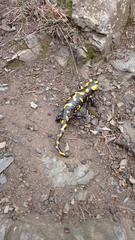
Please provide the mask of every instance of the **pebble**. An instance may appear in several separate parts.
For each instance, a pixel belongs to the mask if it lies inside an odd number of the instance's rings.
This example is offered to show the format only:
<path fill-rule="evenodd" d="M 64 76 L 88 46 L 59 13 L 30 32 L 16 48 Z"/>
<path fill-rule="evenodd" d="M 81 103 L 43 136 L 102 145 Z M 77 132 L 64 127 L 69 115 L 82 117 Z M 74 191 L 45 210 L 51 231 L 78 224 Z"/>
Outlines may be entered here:
<path fill-rule="evenodd" d="M 10 208 L 8 204 L 7 206 L 5 206 L 4 210 L 4 214 L 7 214 L 8 213 Z"/>
<path fill-rule="evenodd" d="M 8 90 L 8 84 L 0 84 L 0 92 L 3 92 Z"/>
<path fill-rule="evenodd" d="M 30 103 L 31 107 L 31 108 L 36 109 L 38 108 L 38 105 L 34 102 L 33 101 Z"/>
<path fill-rule="evenodd" d="M 132 108 L 132 112 L 135 116 L 135 107 Z"/>
<path fill-rule="evenodd" d="M 6 183 L 7 181 L 5 174 L 1 173 L 3 174 L 0 174 L 0 185 L 2 185 Z"/>
<path fill-rule="evenodd" d="M 67 203 L 66 203 L 63 209 L 63 213 L 66 214 L 69 212 L 70 208 L 69 204 Z"/>
<path fill-rule="evenodd" d="M 130 175 L 129 181 L 133 184 L 135 184 L 135 178 L 134 178 Z"/>
<path fill-rule="evenodd" d="M 97 126 L 98 124 L 98 120 L 99 119 L 95 118 L 91 120 L 92 125 Z"/>
<path fill-rule="evenodd" d="M 11 156 L 7 157 L 4 157 L 0 159 L 0 173 L 2 173 L 14 160 L 15 159 Z"/>
<path fill-rule="evenodd" d="M 120 167 L 119 170 L 121 171 L 125 170 L 126 166 L 127 168 L 128 160 L 126 159 L 122 159 L 120 163 Z"/>
<path fill-rule="evenodd" d="M 0 145 L 0 149 L 2 149 L 6 147 L 6 142 L 4 141 L 5 142 L 1 142 Z"/>
<path fill-rule="evenodd" d="M 107 106 L 111 106 L 112 103 L 110 101 L 106 101 L 105 105 Z"/>
<path fill-rule="evenodd" d="M 122 102 L 118 102 L 120 103 L 117 103 L 118 108 L 120 108 L 124 106 L 124 103 Z"/>
<path fill-rule="evenodd" d="M 75 201 L 74 197 L 71 201 L 71 205 L 74 205 L 75 203 Z"/>
<path fill-rule="evenodd" d="M 0 115 L 0 120 L 3 120 L 4 118 L 4 117 L 1 113 Z"/>

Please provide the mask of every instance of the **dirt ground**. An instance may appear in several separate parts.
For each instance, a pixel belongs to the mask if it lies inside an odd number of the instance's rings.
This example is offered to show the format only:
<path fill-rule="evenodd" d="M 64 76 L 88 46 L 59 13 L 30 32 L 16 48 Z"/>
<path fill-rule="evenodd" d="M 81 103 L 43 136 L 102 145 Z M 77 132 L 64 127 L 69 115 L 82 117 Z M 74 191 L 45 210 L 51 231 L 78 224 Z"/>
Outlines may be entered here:
<path fill-rule="evenodd" d="M 6 148 L 1 151 L 1 157 L 5 155 L 13 155 L 15 160 L 4 172 L 8 182 L 0 186 L 0 210 L 3 214 L 6 205 L 10 206 L 10 210 L 7 214 L 13 218 L 33 212 L 37 212 L 43 215 L 52 215 L 58 221 L 67 220 L 84 221 L 88 218 L 100 218 L 104 216 L 111 215 L 115 217 L 122 215 L 133 218 L 135 213 L 134 200 L 134 189 L 132 184 L 125 178 L 116 171 L 114 171 L 115 165 L 119 166 L 122 159 L 128 159 L 128 174 L 134 175 L 134 158 L 131 153 L 115 144 L 111 139 L 120 137 L 120 131 L 109 123 L 108 124 L 107 117 L 114 107 L 114 119 L 118 121 L 129 120 L 134 122 L 134 114 L 128 113 L 126 107 L 119 112 L 117 105 L 121 100 L 125 91 L 133 91 L 134 84 L 129 80 L 125 74 L 114 71 L 110 64 L 102 61 L 90 68 L 90 76 L 98 78 L 101 83 L 100 91 L 96 95 L 97 101 L 94 110 L 97 114 L 96 119 L 96 123 L 88 123 L 83 120 L 72 120 L 68 127 L 63 138 L 63 142 L 68 142 L 70 151 L 70 157 L 65 159 L 59 156 L 55 149 L 55 141 L 60 125 L 54 121 L 59 110 L 64 105 L 64 99 L 72 93 L 77 87 L 77 76 L 73 65 L 70 62 L 64 69 L 59 65 L 55 58 L 61 45 L 58 41 L 52 38 L 52 43 L 46 56 L 37 60 L 33 64 L 9 69 L 3 69 L 0 73 L 0 84 L 6 83 L 9 86 L 8 91 L 0 92 L 0 114 L 4 115 L 0 122 L 0 142 L 6 141 Z M 50 156 L 56 156 L 63 160 L 69 171 L 73 171 L 79 164 L 85 164 L 91 162 L 97 172 L 96 178 L 85 185 L 69 186 L 62 188 L 55 188 L 51 186 L 45 173 L 41 159 L 45 152 Z M 17 50 L 17 46 L 12 43 L 16 36 L 16 32 L 7 32 L 1 30 L 0 43 L 0 59 L 10 58 Z M 134 35 L 135 25 L 131 25 L 123 36 L 119 50 L 124 52 L 131 47 L 135 49 Z M 95 130 L 97 125 L 111 129 L 95 135 L 89 130 Z M 75 194 L 81 191 L 85 191 L 87 195 L 83 201 L 80 201 L 75 198 Z M 32 109 L 30 105 L 32 101 L 38 104 L 37 110 Z M 0 5 L 2 15 L 5 10 L 4 1 Z M 102 80 L 102 76 L 106 77 L 107 81 Z M 108 85 L 109 84 L 110 90 L 106 90 Z M 96 118 L 91 116 L 91 120 Z M 113 60 L 116 54 L 113 54 Z"/>

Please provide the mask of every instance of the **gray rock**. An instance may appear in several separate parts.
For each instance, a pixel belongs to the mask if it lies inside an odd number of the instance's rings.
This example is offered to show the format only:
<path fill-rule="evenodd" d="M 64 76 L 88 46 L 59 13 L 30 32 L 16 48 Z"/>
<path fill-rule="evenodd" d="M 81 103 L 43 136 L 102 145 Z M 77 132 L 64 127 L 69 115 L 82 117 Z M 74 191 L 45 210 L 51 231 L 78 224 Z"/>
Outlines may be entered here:
<path fill-rule="evenodd" d="M 5 237 L 6 233 L 11 225 L 12 223 L 13 222 L 9 219 L 7 219 L 3 216 L 5 215 L 0 215 L 0 240 L 5 240 Z"/>
<path fill-rule="evenodd" d="M 60 240 L 64 239 L 64 235 L 62 226 L 52 221 L 49 222 L 48 219 L 41 218 L 38 216 L 31 215 L 27 217 L 19 220 L 14 223 L 6 233 L 5 236 L 5 238 L 1 240 L 49 240 Z"/>
<path fill-rule="evenodd" d="M 4 115 L 0 114 L 0 120 L 3 120 L 4 119 Z"/>
<path fill-rule="evenodd" d="M 29 49 L 33 50 L 31 51 L 33 52 L 37 55 L 39 55 L 42 51 L 42 49 L 39 41 L 37 37 L 34 33 L 27 35 L 25 38 L 26 43 Z"/>
<path fill-rule="evenodd" d="M 111 63 L 114 68 L 120 71 L 128 72 L 133 73 L 135 73 L 135 52 L 130 52 L 128 58 L 129 59 L 119 60 L 112 61 L 112 63 Z"/>
<path fill-rule="evenodd" d="M 0 142 L 0 149 L 2 149 L 6 147 L 6 142 L 4 141 L 5 142 Z"/>
<path fill-rule="evenodd" d="M 67 203 L 66 203 L 63 209 L 63 213 L 66 214 L 69 212 L 70 208 L 69 204 Z"/>
<path fill-rule="evenodd" d="M 135 107 L 132 108 L 132 112 L 135 116 Z"/>
<path fill-rule="evenodd" d="M 14 160 L 15 159 L 11 156 L 7 157 L 4 157 L 0 159 L 0 173 L 2 173 L 8 166 L 9 168 L 9 166 Z"/>
<path fill-rule="evenodd" d="M 57 54 L 57 56 L 55 56 L 56 61 L 58 62 L 60 66 L 65 67 L 66 66 L 69 59 L 70 54 L 68 48 L 66 47 L 61 47 Z"/>
<path fill-rule="evenodd" d="M 72 235 L 74 240 L 83 240 L 88 239 L 93 240 L 97 239 L 104 240 L 126 240 L 127 238 L 126 233 L 122 225 L 120 224 L 116 224 L 110 219 L 106 219 L 96 222 L 89 221 L 86 223 L 75 228 L 73 226 Z"/>
<path fill-rule="evenodd" d="M 65 225 L 56 223 L 51 218 L 50 220 L 37 215 L 29 215 L 29 216 L 22 218 L 14 223 L 10 220 L 0 215 L 0 240 L 55 240 L 61 240 L 65 239 L 72 240 L 93 240 L 97 239 L 104 240 L 134 240 L 135 232 L 131 229 L 134 229 L 134 223 L 130 220 L 128 218 L 124 218 L 117 222 L 113 222 L 111 218 L 106 218 L 102 219 L 98 218 L 98 221 L 94 221 L 90 220 L 83 223 L 71 224 L 73 223 L 66 224 L 66 228 L 70 230 L 67 235 L 63 230 L 65 227 Z"/>
<path fill-rule="evenodd" d="M 1 26 L 0 24 L 0 29 L 7 32 L 12 32 L 16 30 L 15 26 L 10 27 L 10 26 L 5 23 L 4 22 Z"/>
<path fill-rule="evenodd" d="M 23 49 L 25 50 L 21 50 L 16 53 L 12 58 L 12 59 L 7 62 L 9 63 L 15 60 L 19 60 L 24 62 L 28 64 L 32 62 L 37 59 L 37 55 L 29 49 Z"/>
<path fill-rule="evenodd" d="M 3 92 L 8 90 L 8 84 L 0 84 L 0 92 Z"/>
<path fill-rule="evenodd" d="M 73 186 L 79 184 L 86 184 L 96 176 L 97 172 L 94 170 L 93 170 L 91 166 L 87 164 L 85 165 L 81 165 L 81 164 L 76 168 L 75 168 L 73 172 L 69 172 L 66 166 L 63 161 L 54 157 L 47 157 L 46 156 L 42 158 L 42 162 L 44 163 L 45 169 L 45 175 L 46 173 L 49 178 L 51 183 L 54 187 L 63 187 L 67 185 L 71 185 Z"/>
<path fill-rule="evenodd" d="M 0 185 L 4 184 L 8 181 L 7 180 L 6 176 L 2 173 L 1 175 L 0 173 Z"/>
<path fill-rule="evenodd" d="M 77 62 L 79 62 L 83 61 L 87 59 L 87 57 L 86 50 L 85 52 L 82 48 L 78 47 L 76 50 L 76 56 Z"/>
<path fill-rule="evenodd" d="M 135 130 L 134 125 L 133 127 L 130 121 L 125 121 L 122 126 L 120 126 L 122 130 L 121 133 L 122 131 L 122 137 L 124 137 L 117 142 L 115 142 L 119 145 L 124 147 L 133 153 L 134 156 L 135 154 Z"/>
<path fill-rule="evenodd" d="M 95 47 L 102 52 L 106 51 L 105 52 L 109 50 L 109 47 L 112 42 L 112 38 L 115 42 L 120 38 L 120 34 L 127 21 L 128 16 L 129 12 L 130 0 L 112 0 L 114 1 L 108 0 L 82 0 L 84 1 L 78 0 L 73 0 L 72 17 L 75 23 L 80 27 L 81 27 L 86 34 L 89 39 L 90 43 Z"/>

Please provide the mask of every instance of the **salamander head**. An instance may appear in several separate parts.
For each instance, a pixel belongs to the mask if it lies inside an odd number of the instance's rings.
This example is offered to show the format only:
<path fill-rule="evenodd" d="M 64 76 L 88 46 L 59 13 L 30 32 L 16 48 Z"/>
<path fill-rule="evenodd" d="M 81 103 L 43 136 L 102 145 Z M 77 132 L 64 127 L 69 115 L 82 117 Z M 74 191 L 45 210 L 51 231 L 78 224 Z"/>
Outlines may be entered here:
<path fill-rule="evenodd" d="M 98 80 L 94 80 L 90 79 L 89 82 L 89 87 L 92 88 L 90 89 L 94 91 L 98 90 L 99 86 L 99 84 Z"/>

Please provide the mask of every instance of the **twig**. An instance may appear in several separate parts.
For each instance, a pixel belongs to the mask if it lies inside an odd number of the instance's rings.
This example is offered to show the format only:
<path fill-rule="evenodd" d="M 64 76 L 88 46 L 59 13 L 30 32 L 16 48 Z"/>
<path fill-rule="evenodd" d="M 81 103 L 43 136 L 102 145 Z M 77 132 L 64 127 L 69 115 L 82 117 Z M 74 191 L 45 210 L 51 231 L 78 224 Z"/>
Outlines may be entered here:
<path fill-rule="evenodd" d="M 79 80 L 80 82 L 79 72 L 77 67 L 75 58 L 73 52 L 71 45 L 67 38 L 63 32 L 63 31 L 59 25 L 58 26 L 59 30 L 63 36 L 70 49 L 70 50 L 74 64 L 75 70 L 77 74 Z"/>
<path fill-rule="evenodd" d="M 84 223 L 86 220 L 85 215 L 81 206 L 79 204 L 78 207 L 81 212 Z"/>

